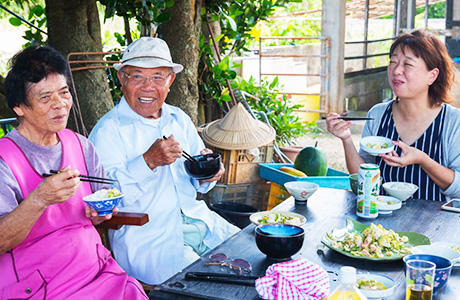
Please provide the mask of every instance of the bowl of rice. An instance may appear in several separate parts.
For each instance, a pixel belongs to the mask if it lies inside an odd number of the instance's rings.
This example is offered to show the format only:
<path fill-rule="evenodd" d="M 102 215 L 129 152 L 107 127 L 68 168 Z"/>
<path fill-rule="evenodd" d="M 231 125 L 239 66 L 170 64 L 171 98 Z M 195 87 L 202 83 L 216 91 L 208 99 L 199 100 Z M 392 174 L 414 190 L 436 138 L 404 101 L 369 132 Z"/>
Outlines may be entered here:
<path fill-rule="evenodd" d="M 116 188 L 110 189 L 101 189 L 90 195 L 83 197 L 84 202 L 91 207 L 97 211 L 99 216 L 103 216 L 112 213 L 113 209 L 118 205 L 123 198 L 124 195 Z"/>
<path fill-rule="evenodd" d="M 414 184 L 405 182 L 387 182 L 382 185 L 386 193 L 391 196 L 395 197 L 401 200 L 401 201 L 405 201 L 409 198 L 418 190 L 418 186 Z"/>

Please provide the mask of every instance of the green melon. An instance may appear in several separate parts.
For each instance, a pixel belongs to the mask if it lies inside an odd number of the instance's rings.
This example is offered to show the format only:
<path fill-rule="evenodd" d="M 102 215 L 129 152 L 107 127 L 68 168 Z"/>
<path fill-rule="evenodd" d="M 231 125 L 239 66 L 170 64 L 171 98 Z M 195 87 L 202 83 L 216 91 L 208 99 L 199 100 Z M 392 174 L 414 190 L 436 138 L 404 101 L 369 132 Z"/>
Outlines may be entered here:
<path fill-rule="evenodd" d="M 294 168 L 299 170 L 303 172 L 309 176 L 326 176 L 328 168 L 328 164 L 327 157 L 326 153 L 322 150 L 316 147 L 316 146 L 308 146 L 302 149 L 297 156 L 294 163 Z"/>

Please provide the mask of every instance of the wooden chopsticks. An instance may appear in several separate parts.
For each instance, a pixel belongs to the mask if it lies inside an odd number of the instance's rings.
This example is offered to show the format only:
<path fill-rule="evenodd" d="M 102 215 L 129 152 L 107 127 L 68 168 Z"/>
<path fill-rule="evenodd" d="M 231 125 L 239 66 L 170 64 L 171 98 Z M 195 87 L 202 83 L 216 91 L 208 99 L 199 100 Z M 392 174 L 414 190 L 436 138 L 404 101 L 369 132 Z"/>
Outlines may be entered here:
<path fill-rule="evenodd" d="M 114 179 L 99 177 L 90 176 L 86 175 L 79 175 L 81 181 L 91 182 L 95 183 L 110 184 L 114 184 L 112 183 L 119 181 L 115 179 Z M 42 177 L 49 177 L 53 175 L 53 174 L 57 174 L 60 172 L 56 170 L 50 170 L 50 173 L 52 174 L 46 173 L 44 173 L 43 172 Z"/>
<path fill-rule="evenodd" d="M 198 162 L 195 158 L 183 150 L 182 152 L 182 156 L 186 159 L 192 162 Z M 163 136 L 163 139 L 165 140 L 169 139 L 165 136 Z"/>

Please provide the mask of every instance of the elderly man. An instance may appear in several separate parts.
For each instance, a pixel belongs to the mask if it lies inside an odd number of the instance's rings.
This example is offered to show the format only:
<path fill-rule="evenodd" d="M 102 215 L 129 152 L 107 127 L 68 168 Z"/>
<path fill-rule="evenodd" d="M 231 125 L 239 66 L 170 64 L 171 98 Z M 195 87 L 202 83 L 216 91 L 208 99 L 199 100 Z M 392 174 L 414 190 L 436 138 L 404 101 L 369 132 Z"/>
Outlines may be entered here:
<path fill-rule="evenodd" d="M 235 233 L 240 230 L 209 209 L 204 202 L 195 200 L 197 192 L 205 193 L 211 189 L 224 172 L 223 165 L 216 176 L 206 181 L 198 181 L 187 175 L 181 155 L 183 150 L 193 155 L 209 153 L 198 135 L 195 127 L 190 118 L 179 108 L 164 103 L 177 72 L 183 71 L 183 66 L 173 63 L 167 44 L 159 38 L 142 37 L 131 44 L 123 54 L 122 62 L 114 66 L 118 71 L 118 77 L 122 85 L 123 96 L 120 102 L 96 124 L 90 135 L 90 139 L 95 145 L 102 162 L 109 176 L 118 179 L 125 196 L 119 210 L 125 211 L 149 213 L 150 222 L 141 227 L 125 226 L 120 230 L 110 232 L 111 245 L 118 263 L 131 275 L 148 284 L 159 284 Z"/>

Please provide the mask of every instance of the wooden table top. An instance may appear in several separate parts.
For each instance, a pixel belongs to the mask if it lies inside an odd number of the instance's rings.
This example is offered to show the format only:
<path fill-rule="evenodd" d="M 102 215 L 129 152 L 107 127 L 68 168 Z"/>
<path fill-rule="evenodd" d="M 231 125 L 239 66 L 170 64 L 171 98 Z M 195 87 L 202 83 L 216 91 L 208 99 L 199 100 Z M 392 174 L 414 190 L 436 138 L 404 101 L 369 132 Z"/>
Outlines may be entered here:
<path fill-rule="evenodd" d="M 426 235 L 432 242 L 460 242 L 460 213 L 449 212 L 441 210 L 442 202 L 438 202 L 423 200 L 409 200 L 398 210 L 389 215 L 380 215 L 377 219 L 369 220 L 358 218 L 355 212 L 356 208 L 356 196 L 350 191 L 337 189 L 319 188 L 316 192 L 308 201 L 307 205 L 296 205 L 292 197 L 288 199 L 276 207 L 276 211 L 291 211 L 304 215 L 308 221 L 302 226 L 305 231 L 305 239 L 302 249 L 292 259 L 302 257 L 319 265 L 326 270 L 338 272 L 341 266 L 354 266 L 358 272 L 378 273 L 392 278 L 396 283 L 396 291 L 389 299 L 405 299 L 405 282 L 404 265 L 402 260 L 390 262 L 379 262 L 350 258 L 327 248 L 322 251 L 317 249 L 323 236 L 334 229 L 345 227 L 346 218 L 351 217 L 363 223 L 371 223 L 382 224 L 385 228 L 397 231 L 412 231 Z M 209 261 L 206 255 L 153 290 L 151 295 L 156 299 L 260 299 L 254 287 L 223 283 L 184 279 L 185 273 L 190 271 L 232 273 L 229 268 L 220 266 L 204 266 L 205 262 Z M 254 231 L 255 226 L 251 224 L 234 236 L 211 251 L 211 253 L 225 253 L 228 257 L 245 259 L 251 263 L 253 267 L 252 275 L 264 276 L 267 268 L 272 264 L 278 262 L 266 257 L 256 246 Z M 452 269 L 451 276 L 446 286 L 432 297 L 436 300 L 449 300 L 460 299 L 460 268 Z M 331 290 L 339 283 L 333 274 L 331 278 Z"/>

